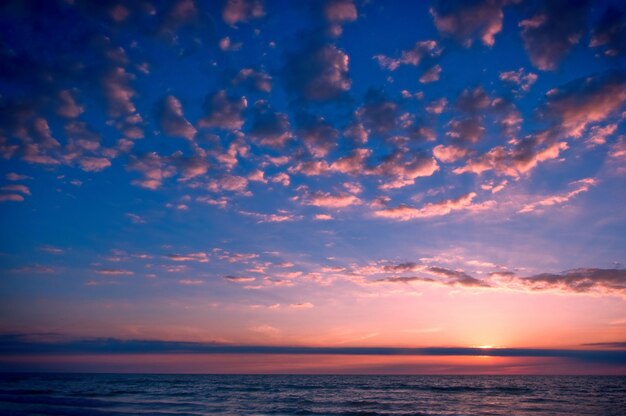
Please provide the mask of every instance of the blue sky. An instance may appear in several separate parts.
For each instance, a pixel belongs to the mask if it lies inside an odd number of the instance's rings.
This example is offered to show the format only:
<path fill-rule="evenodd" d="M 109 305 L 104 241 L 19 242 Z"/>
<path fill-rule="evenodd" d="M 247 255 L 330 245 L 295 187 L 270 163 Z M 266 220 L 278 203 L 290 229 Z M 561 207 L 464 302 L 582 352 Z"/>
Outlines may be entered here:
<path fill-rule="evenodd" d="M 42 342 L 101 338 L 252 345 L 384 347 L 439 347 L 578 348 L 582 345 L 622 343 L 626 316 L 625 236 L 626 102 L 626 12 L 620 2 L 475 0 L 422 2 L 337 0 L 299 2 L 240 0 L 219 1 L 77 1 L 8 2 L 0 14 L 0 218 L 3 231 L 0 240 L 0 332 Z"/>

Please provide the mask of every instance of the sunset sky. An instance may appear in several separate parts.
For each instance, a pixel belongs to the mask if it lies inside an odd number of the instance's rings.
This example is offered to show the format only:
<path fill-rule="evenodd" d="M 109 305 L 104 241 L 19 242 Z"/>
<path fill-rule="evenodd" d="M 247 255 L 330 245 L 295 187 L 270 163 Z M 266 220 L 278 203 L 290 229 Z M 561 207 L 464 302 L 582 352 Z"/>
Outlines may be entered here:
<path fill-rule="evenodd" d="M 417 1 L 349 0 L 16 1 L 0 5 L 0 370 L 200 372 L 409 373 L 575 373 L 626 374 L 626 11 L 621 1 L 525 0 Z"/>

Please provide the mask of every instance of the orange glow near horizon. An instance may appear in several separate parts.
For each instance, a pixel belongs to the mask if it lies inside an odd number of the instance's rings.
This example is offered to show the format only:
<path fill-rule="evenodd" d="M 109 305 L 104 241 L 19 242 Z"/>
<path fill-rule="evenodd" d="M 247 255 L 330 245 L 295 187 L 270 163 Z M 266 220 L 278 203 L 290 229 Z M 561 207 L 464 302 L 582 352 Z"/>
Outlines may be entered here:
<path fill-rule="evenodd" d="M 0 358 L 0 366 L 7 371 L 11 371 L 12 366 L 38 371 L 153 373 L 226 374 L 393 374 L 436 375 L 493 375 L 612 374 L 623 374 L 626 369 L 625 365 L 600 365 L 593 363 L 582 363 L 560 358 L 502 357 L 484 356 L 432 356 L 324 355 L 253 354 L 136 354 L 103 355 L 83 354 L 54 356 L 24 355 L 16 356 L 9 360 L 4 357 Z"/>

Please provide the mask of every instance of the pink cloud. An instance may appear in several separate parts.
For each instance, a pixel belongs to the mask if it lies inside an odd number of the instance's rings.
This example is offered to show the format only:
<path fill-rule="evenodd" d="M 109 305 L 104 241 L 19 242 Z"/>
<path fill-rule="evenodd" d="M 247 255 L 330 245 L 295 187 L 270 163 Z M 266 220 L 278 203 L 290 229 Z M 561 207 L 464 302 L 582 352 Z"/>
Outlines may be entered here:
<path fill-rule="evenodd" d="M 591 187 L 596 185 L 597 181 L 592 178 L 586 178 L 571 183 L 575 188 L 567 193 L 549 196 L 523 206 L 518 212 L 521 213 L 527 213 L 536 212 L 546 207 L 563 204 L 569 201 L 573 198 L 582 193 L 589 191 Z"/>
<path fill-rule="evenodd" d="M 134 272 L 127 270 L 122 269 L 102 268 L 104 269 L 99 269 L 94 272 L 98 274 L 106 276 L 127 276 L 134 275 Z"/>
<path fill-rule="evenodd" d="M 268 223 L 287 222 L 291 222 L 299 220 L 303 217 L 295 215 L 285 210 L 278 210 L 278 212 L 273 214 L 268 214 L 246 211 L 240 211 L 240 214 L 252 217 L 257 219 L 259 223 Z"/>
<path fill-rule="evenodd" d="M 257 71 L 250 68 L 242 68 L 232 82 L 234 86 L 243 85 L 250 85 L 254 89 L 258 91 L 270 93 L 272 89 L 272 78 L 267 74 L 263 72 Z"/>
<path fill-rule="evenodd" d="M 161 127 L 166 134 L 172 136 L 181 137 L 192 140 L 197 131 L 189 121 L 184 117 L 182 105 L 180 101 L 175 97 L 169 94 L 163 102 L 160 113 L 160 121 Z"/>
<path fill-rule="evenodd" d="M 178 280 L 178 282 L 179 284 L 189 286 L 194 286 L 203 285 L 204 283 L 204 281 L 199 279 L 182 279 Z"/>
<path fill-rule="evenodd" d="M 20 202 L 24 201 L 24 197 L 22 195 L 16 194 L 0 194 L 0 202 Z"/>
<path fill-rule="evenodd" d="M 69 118 L 75 118 L 84 112 L 84 107 L 77 103 L 72 90 L 63 90 L 59 92 L 58 98 L 59 100 L 59 105 L 57 108 L 57 114 L 62 117 Z"/>
<path fill-rule="evenodd" d="M 307 193 L 302 199 L 303 204 L 325 208 L 338 209 L 346 208 L 350 206 L 362 204 L 362 201 L 357 196 L 345 193 L 341 194 L 335 194 L 335 195 L 325 192 L 317 191 L 319 192 Z"/>
<path fill-rule="evenodd" d="M 437 0 L 430 9 L 435 25 L 440 33 L 453 37 L 464 44 L 467 47 L 471 46 L 475 37 L 478 37 L 486 46 L 493 46 L 495 42 L 495 36 L 501 31 L 502 27 L 503 13 L 502 8 L 508 2 L 505 0 L 483 0 L 470 2 L 458 1 L 447 1 Z"/>
<path fill-rule="evenodd" d="M 163 158 L 156 153 L 152 152 L 140 157 L 132 156 L 127 168 L 132 171 L 138 171 L 143 175 L 143 179 L 135 180 L 131 183 L 141 187 L 154 190 L 160 187 L 164 179 L 173 176 L 176 170 L 174 166 L 168 164 L 167 160 Z"/>
<path fill-rule="evenodd" d="M 31 195 L 31 193 L 28 187 L 24 185 L 16 184 L 13 185 L 7 185 L 0 187 L 1 192 L 2 191 L 9 192 L 14 192 L 21 193 L 25 195 Z"/>
<path fill-rule="evenodd" d="M 435 40 L 428 40 L 426 41 L 418 41 L 411 49 L 403 51 L 400 58 L 391 58 L 384 55 L 376 55 L 374 58 L 382 68 L 394 71 L 401 65 L 407 65 L 418 66 L 423 60 L 428 58 L 432 59 L 440 55 L 442 51 Z"/>
<path fill-rule="evenodd" d="M 173 261 L 182 262 L 194 262 L 205 263 L 209 262 L 209 258 L 206 252 L 198 252 L 197 253 L 179 254 L 170 254 L 166 256 L 166 258 Z"/>
<path fill-rule="evenodd" d="M 438 81 L 440 79 L 440 75 L 442 71 L 442 67 L 441 66 L 437 64 L 428 69 L 419 79 L 419 82 L 423 84 L 426 83 L 430 83 Z"/>
<path fill-rule="evenodd" d="M 225 90 L 221 90 L 212 94 L 207 100 L 206 108 L 208 113 L 207 116 L 199 120 L 198 125 L 201 127 L 218 128 L 226 130 L 239 130 L 244 123 L 243 112 L 247 106 L 247 101 L 245 97 L 234 97 L 228 96 Z"/>
<path fill-rule="evenodd" d="M 472 204 L 477 193 L 471 192 L 457 198 L 444 200 L 433 203 L 429 203 L 420 208 L 417 208 L 406 205 L 401 205 L 396 207 L 379 209 L 372 214 L 376 217 L 391 219 L 401 221 L 406 221 L 414 219 L 435 217 L 447 215 L 455 211 L 460 211 L 464 210 L 471 211 L 486 209 L 490 207 L 490 204 Z"/>
<path fill-rule="evenodd" d="M 524 92 L 528 92 L 533 84 L 535 83 L 539 76 L 531 72 L 527 72 L 524 68 L 520 68 L 516 71 L 507 71 L 499 73 L 499 79 L 503 81 L 514 85 L 518 88 L 517 93 Z"/>
<path fill-rule="evenodd" d="M 84 171 L 91 172 L 98 172 L 106 168 L 111 166 L 111 162 L 107 158 L 97 157 L 83 157 L 78 160 L 80 166 Z"/>
<path fill-rule="evenodd" d="M 222 17 L 225 22 L 230 25 L 235 25 L 238 23 L 244 23 L 254 19 L 258 19 L 264 17 L 266 14 L 263 0 L 226 0 L 222 10 Z"/>
<path fill-rule="evenodd" d="M 547 102 L 542 112 L 545 117 L 555 122 L 555 128 L 567 136 L 580 137 L 588 125 L 594 123 L 602 121 L 611 115 L 621 110 L 626 99 L 626 77 L 617 73 L 607 73 L 600 75 L 592 76 L 577 80 L 558 89 L 550 90 L 547 94 Z"/>
<path fill-rule="evenodd" d="M 465 148 L 459 146 L 453 145 L 446 146 L 442 145 L 438 145 L 433 148 L 433 155 L 439 160 L 444 163 L 453 163 L 463 158 L 469 154 L 469 150 Z"/>

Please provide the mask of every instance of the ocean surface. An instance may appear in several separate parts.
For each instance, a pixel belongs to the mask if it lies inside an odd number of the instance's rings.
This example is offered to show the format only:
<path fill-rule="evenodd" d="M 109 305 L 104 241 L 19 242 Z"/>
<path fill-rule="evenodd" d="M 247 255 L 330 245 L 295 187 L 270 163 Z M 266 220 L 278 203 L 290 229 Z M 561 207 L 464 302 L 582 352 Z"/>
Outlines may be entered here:
<path fill-rule="evenodd" d="M 626 415 L 626 377 L 518 376 L 392 376 L 208 375 L 120 375 L 98 374 L 0 374 L 0 415 L 134 415 L 139 414 L 162 415 L 448 415 Z"/>

